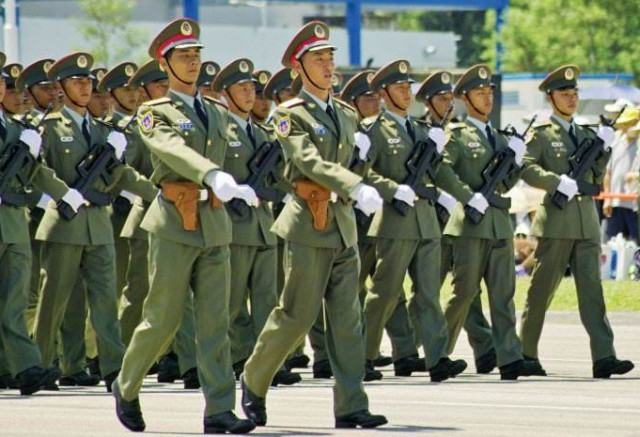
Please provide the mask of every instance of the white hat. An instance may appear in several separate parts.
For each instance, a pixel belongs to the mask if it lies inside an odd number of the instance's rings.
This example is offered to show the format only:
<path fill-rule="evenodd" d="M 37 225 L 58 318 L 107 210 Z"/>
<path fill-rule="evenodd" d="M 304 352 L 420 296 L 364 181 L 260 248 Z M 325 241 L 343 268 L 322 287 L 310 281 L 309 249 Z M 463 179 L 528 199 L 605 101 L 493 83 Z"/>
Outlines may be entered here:
<path fill-rule="evenodd" d="M 625 98 L 618 98 L 614 103 L 605 105 L 604 107 L 605 111 L 609 112 L 616 113 L 621 111 L 625 105 L 630 108 L 634 107 L 635 105 L 634 103 L 629 100 Z"/>

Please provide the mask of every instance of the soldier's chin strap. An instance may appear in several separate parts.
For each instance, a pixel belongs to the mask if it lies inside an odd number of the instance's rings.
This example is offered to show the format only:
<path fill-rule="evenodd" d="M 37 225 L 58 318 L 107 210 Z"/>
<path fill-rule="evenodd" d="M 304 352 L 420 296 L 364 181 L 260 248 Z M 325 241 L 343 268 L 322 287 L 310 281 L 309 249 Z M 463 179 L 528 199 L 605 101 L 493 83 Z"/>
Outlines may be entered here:
<path fill-rule="evenodd" d="M 169 55 L 171 52 L 171 50 L 164 55 L 167 65 L 169 69 L 173 75 L 175 77 L 181 82 L 185 84 L 190 86 L 196 83 L 194 82 L 196 81 L 189 82 L 182 79 L 175 71 L 172 67 L 169 60 Z"/>
<path fill-rule="evenodd" d="M 437 115 L 437 120 L 434 121 L 438 122 L 443 121 L 443 115 L 439 113 L 435 107 L 435 106 L 432 101 L 432 96 L 427 99 L 428 104 L 429 102 L 429 110 L 434 113 L 436 117 Z"/>
<path fill-rule="evenodd" d="M 561 110 L 557 105 L 554 98 L 553 97 L 552 92 L 549 92 L 547 93 L 551 101 L 553 107 L 561 114 L 566 117 L 572 117 L 572 114 L 567 113 Z"/>
<path fill-rule="evenodd" d="M 396 102 L 391 95 L 391 94 L 387 88 L 386 84 L 384 87 L 384 88 L 390 100 L 395 107 L 403 111 L 405 111 L 409 108 L 404 108 L 397 104 Z"/>
<path fill-rule="evenodd" d="M 240 106 L 238 104 L 234 98 L 229 90 L 230 89 L 225 88 L 226 93 L 229 98 L 235 107 L 244 114 L 245 114 L 249 115 L 251 111 L 252 110 L 246 111 Z"/>
<path fill-rule="evenodd" d="M 465 92 L 465 96 L 466 96 L 469 103 L 474 110 L 484 117 L 486 117 L 489 115 L 477 108 L 470 96 L 469 94 Z"/>
<path fill-rule="evenodd" d="M 311 78 L 307 72 L 301 57 L 299 60 L 302 70 L 304 74 L 314 87 L 321 90 L 326 91 L 330 90 L 331 88 L 330 86 L 326 88 L 321 87 L 314 82 Z"/>
<path fill-rule="evenodd" d="M 120 99 L 118 99 L 113 90 L 109 93 L 112 97 L 121 107 L 130 112 L 133 112 L 133 109 L 129 108 L 120 101 Z M 145 90 L 146 92 L 146 89 Z"/>
<path fill-rule="evenodd" d="M 48 105 L 43 105 L 38 99 L 32 89 L 32 86 L 31 86 L 27 88 L 29 91 L 33 100 L 40 110 L 42 110 L 46 109 Z"/>
<path fill-rule="evenodd" d="M 360 110 L 357 104 L 356 105 L 356 100 L 355 96 L 352 100 L 353 104 L 352 106 L 355 108 L 359 116 L 359 119 L 363 119 L 365 118 L 363 114 Z"/>
<path fill-rule="evenodd" d="M 60 83 L 61 87 L 66 97 L 75 105 L 79 107 L 84 109 L 87 108 L 87 105 L 82 105 L 70 97 L 69 93 L 68 93 L 64 84 L 64 79 L 60 81 Z"/>

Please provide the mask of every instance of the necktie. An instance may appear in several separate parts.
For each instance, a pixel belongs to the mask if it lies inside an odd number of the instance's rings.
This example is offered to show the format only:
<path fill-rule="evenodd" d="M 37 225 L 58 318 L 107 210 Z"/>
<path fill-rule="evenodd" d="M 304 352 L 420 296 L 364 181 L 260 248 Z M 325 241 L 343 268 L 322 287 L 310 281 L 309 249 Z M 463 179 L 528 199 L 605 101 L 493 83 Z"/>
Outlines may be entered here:
<path fill-rule="evenodd" d="M 409 120 L 407 119 L 405 123 L 405 126 L 408 133 L 411 138 L 413 143 L 415 143 L 416 140 L 414 128 L 413 127 Z"/>
<path fill-rule="evenodd" d="M 195 100 L 194 98 L 194 108 L 197 115 L 205 127 L 206 130 L 208 127 L 208 118 L 203 106 L 201 102 L 197 97 Z"/>
<path fill-rule="evenodd" d="M 247 123 L 246 130 L 248 137 L 250 140 L 254 148 L 255 148 L 256 144 L 254 136 L 253 137 L 252 127 L 250 123 Z"/>
<path fill-rule="evenodd" d="M 6 134 L 7 132 L 5 124 L 5 119 L 4 117 L 0 117 L 0 139 L 4 142 L 6 138 Z"/>
<path fill-rule="evenodd" d="M 333 106 L 328 105 L 326 109 L 326 112 L 329 116 L 335 125 L 337 127 L 338 127 L 338 123 L 337 118 L 335 112 L 332 107 Z"/>
<path fill-rule="evenodd" d="M 578 141 L 575 130 L 575 126 L 573 123 L 570 125 L 569 134 L 569 135 L 572 141 L 577 148 L 578 145 Z"/>
<path fill-rule="evenodd" d="M 495 137 L 493 133 L 493 131 L 490 125 L 488 124 L 487 124 L 485 129 L 487 136 L 487 138 L 492 147 L 495 149 L 496 144 L 495 141 Z"/>
<path fill-rule="evenodd" d="M 87 118 L 84 118 L 82 125 L 82 133 L 86 141 L 89 146 L 91 145 L 91 137 L 89 129 L 89 126 Z"/>

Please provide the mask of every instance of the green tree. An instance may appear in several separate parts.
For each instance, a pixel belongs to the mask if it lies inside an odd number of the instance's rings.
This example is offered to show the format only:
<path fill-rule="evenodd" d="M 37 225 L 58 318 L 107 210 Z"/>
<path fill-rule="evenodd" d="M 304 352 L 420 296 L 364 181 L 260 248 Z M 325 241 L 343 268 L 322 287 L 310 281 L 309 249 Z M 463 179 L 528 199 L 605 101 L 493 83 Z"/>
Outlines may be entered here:
<path fill-rule="evenodd" d="M 112 67 L 115 63 L 134 58 L 144 59 L 140 49 L 148 40 L 148 35 L 140 29 L 132 28 L 129 24 L 132 13 L 136 6 L 136 0 L 78 0 L 79 5 L 86 17 L 77 22 L 77 27 L 88 45 L 85 49 L 92 53 L 96 64 L 102 64 Z"/>
<path fill-rule="evenodd" d="M 640 25 L 640 0 L 632 0 L 625 2 L 614 0 L 512 0 L 506 14 L 502 37 L 504 47 L 503 70 L 507 72 L 547 72 L 559 65 L 570 62 L 578 64 L 583 71 L 596 72 L 632 72 L 638 77 L 640 73 L 640 52 L 637 41 L 637 31 Z M 483 41 L 483 57 L 493 62 L 495 35 Z M 492 28 L 495 22 L 495 13 L 486 15 L 485 30 Z"/>

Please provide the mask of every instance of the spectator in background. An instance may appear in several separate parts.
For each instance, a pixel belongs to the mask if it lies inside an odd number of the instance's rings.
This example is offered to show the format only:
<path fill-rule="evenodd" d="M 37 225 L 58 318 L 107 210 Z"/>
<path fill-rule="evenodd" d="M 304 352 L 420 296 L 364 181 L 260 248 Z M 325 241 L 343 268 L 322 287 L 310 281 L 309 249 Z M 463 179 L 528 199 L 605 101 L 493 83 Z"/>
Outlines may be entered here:
<path fill-rule="evenodd" d="M 630 184 L 624 182 L 626 175 L 631 172 L 632 164 L 637 154 L 637 146 L 638 130 L 632 129 L 638 122 L 640 114 L 640 109 L 627 107 L 618 119 L 615 126 L 617 130 L 614 142 L 612 144 L 612 155 L 607 167 L 603 187 L 604 193 L 625 194 L 630 194 Z M 638 229 L 637 216 L 638 206 L 636 200 L 615 199 L 604 199 L 603 212 L 607 220 L 605 231 L 607 240 L 621 232 L 625 238 L 638 242 Z"/>

